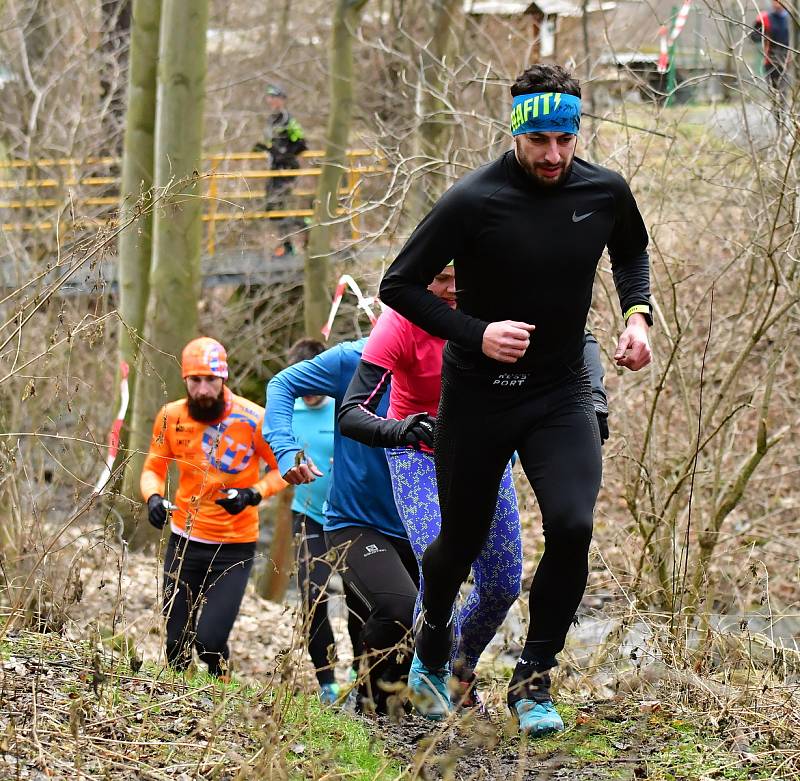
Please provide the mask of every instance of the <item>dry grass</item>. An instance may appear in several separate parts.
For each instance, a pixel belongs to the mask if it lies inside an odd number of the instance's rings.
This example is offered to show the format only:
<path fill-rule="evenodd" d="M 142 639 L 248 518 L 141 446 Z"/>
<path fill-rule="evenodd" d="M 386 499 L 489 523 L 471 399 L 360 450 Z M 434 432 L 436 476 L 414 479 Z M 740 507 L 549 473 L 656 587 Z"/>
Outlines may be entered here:
<path fill-rule="evenodd" d="M 503 703 L 510 655 L 490 657 L 481 669 L 491 717 L 487 720 L 456 719 L 437 730 L 412 719 L 400 726 L 320 713 L 292 606 L 269 605 L 249 593 L 232 641 L 241 683 L 226 689 L 201 676 L 174 678 L 163 670 L 158 558 L 129 553 L 121 538 L 121 518 L 141 509 L 118 495 L 91 502 L 91 489 L 105 456 L 105 438 L 112 416 L 119 316 L 102 274 L 113 247 L 114 233 L 7 237 L 3 262 L 19 258 L 44 275 L 0 296 L 0 530 L 4 645 L 0 705 L 0 778 L 338 778 L 405 777 L 720 778 L 800 778 L 799 662 L 795 643 L 800 631 L 797 516 L 800 476 L 798 457 L 798 207 L 800 203 L 796 127 L 776 138 L 763 95 L 739 81 L 742 101 L 714 107 L 613 106 L 585 149 L 630 180 L 651 234 L 656 319 L 653 368 L 636 376 L 608 369 L 612 436 L 605 449 L 605 481 L 598 506 L 589 590 L 581 613 L 585 624 L 608 622 L 597 638 L 569 646 L 558 674 L 559 696 L 569 728 L 567 735 L 529 746 L 509 733 Z M 391 256 L 406 229 L 401 219 L 414 170 L 448 177 L 487 159 L 505 137 L 491 104 L 499 93 L 474 78 L 474 61 L 465 58 L 453 66 L 453 116 L 459 120 L 457 140 L 439 167 L 404 155 L 414 128 L 389 123 L 382 138 L 362 123 L 358 142 L 386 146 L 390 176 L 371 179 L 361 224 L 368 235 L 342 262 L 348 272 L 375 285 L 382 261 L 364 258 Z M 259 401 L 263 382 L 279 367 L 295 333 L 297 290 L 216 291 L 203 299 L 200 321 L 230 345 L 237 386 Z M 219 88 L 210 100 L 214 141 L 248 144 L 260 119 L 257 111 L 230 112 L 231 93 Z M 608 359 L 621 326 L 608 262 L 601 261 L 591 324 Z M 534 496 L 520 479 L 528 580 L 542 543 Z M 51 278 L 70 271 L 95 288 L 90 295 L 68 297 Z M 525 633 L 524 619 L 505 625 L 499 643 L 513 655 Z M 66 126 L 51 148 L 73 152 L 78 131 Z M 264 239 L 242 230 L 225 238 L 244 249 Z M 363 55 L 383 64 L 401 61 L 404 52 L 373 51 Z M 51 131 L 58 112 L 45 100 L 42 127 Z M 229 78 L 251 77 L 252 62 L 242 60 Z M 357 330 L 345 312 L 338 325 L 342 337 Z M 509 76 L 486 68 L 493 84 Z M 371 739 L 381 734 L 393 759 Z"/>

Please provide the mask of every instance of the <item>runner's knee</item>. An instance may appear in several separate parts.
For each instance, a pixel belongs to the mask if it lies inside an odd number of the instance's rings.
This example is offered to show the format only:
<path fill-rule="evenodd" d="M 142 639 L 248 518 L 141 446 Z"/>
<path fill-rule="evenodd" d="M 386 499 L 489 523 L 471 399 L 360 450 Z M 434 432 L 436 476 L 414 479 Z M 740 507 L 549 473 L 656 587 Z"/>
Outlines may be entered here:
<path fill-rule="evenodd" d="M 564 502 L 554 511 L 548 513 L 547 518 L 543 520 L 545 541 L 550 545 L 567 545 L 573 548 L 577 547 L 588 549 L 591 541 L 593 528 L 593 510 L 574 502 Z"/>
<path fill-rule="evenodd" d="M 413 596 L 397 596 L 377 606 L 366 623 L 362 635 L 363 641 L 368 648 L 377 649 L 388 648 L 401 642 L 410 631 L 412 626 L 415 601 Z"/>
<path fill-rule="evenodd" d="M 205 655 L 225 655 L 227 648 L 227 633 L 222 632 L 214 627 L 201 627 L 198 628 L 195 640 L 195 646 L 199 655 L 205 660 Z"/>
<path fill-rule="evenodd" d="M 510 608 L 519 596 L 521 589 L 521 566 L 508 572 L 503 572 L 492 585 L 493 586 L 491 594 L 495 602 L 499 605 Z"/>

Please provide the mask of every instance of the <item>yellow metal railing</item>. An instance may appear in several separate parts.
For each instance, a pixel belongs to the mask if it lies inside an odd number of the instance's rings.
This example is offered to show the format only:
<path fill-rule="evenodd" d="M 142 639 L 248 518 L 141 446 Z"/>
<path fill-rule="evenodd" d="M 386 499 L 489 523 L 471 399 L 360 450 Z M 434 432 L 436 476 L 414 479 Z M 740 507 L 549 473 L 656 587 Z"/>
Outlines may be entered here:
<path fill-rule="evenodd" d="M 80 175 L 88 168 L 111 168 L 120 166 L 120 160 L 112 157 L 97 157 L 85 159 L 63 158 L 0 162 L 0 210 L 23 212 L 39 209 L 63 208 L 68 202 L 72 207 L 56 220 L 37 220 L 28 213 L 22 219 L 0 223 L 3 231 L 49 231 L 59 224 L 76 228 L 105 225 L 113 220 L 112 209 L 119 206 L 119 177 L 112 175 Z M 217 240 L 216 224 L 227 221 L 253 221 L 286 218 L 305 218 L 313 215 L 312 207 L 274 210 L 250 208 L 257 201 L 265 202 L 265 181 L 272 178 L 311 179 L 320 175 L 324 151 L 313 150 L 300 154 L 302 168 L 272 170 L 266 167 L 265 153 L 259 152 L 236 152 L 204 156 L 208 168 L 202 179 L 206 186 L 203 220 L 207 225 L 206 246 L 208 254 L 214 254 Z M 385 168 L 379 156 L 373 150 L 355 149 L 347 152 L 347 162 L 339 194 L 350 198 L 350 209 L 340 209 L 341 215 L 349 212 L 351 233 L 354 239 L 359 237 L 360 186 L 364 175 L 384 172 Z M 285 198 L 293 200 L 313 197 L 316 188 L 301 185 L 289 192 Z M 83 207 L 102 207 L 97 215 L 79 218 L 72 216 Z M 264 166 L 235 167 L 253 161 L 260 161 Z M 103 194 L 90 194 L 93 188 L 103 188 Z M 79 188 L 79 192 L 63 193 L 71 188 Z M 258 188 L 249 187 L 251 183 L 262 183 Z"/>

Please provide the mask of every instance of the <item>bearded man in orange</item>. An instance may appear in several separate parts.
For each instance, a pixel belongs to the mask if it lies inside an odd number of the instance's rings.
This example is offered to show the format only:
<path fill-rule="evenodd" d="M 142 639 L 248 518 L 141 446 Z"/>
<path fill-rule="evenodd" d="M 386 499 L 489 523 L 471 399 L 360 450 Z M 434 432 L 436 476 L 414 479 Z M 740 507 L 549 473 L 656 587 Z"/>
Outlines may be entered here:
<path fill-rule="evenodd" d="M 156 416 L 150 448 L 141 476 L 140 490 L 148 506 L 148 521 L 160 531 L 170 517 L 171 532 L 164 560 L 164 611 L 167 633 L 166 652 L 170 666 L 181 671 L 191 664 L 193 645 L 213 676 L 228 678 L 228 638 L 239 610 L 254 559 L 258 530 L 257 504 L 286 487 L 270 447 L 261 436 L 264 408 L 232 393 L 225 384 L 228 377 L 227 356 L 222 344 L 203 336 L 190 342 L 182 352 L 182 373 L 188 396 L 165 405 Z M 167 472 L 171 460 L 178 466 L 178 485 L 173 504 L 165 499 Z M 259 461 L 267 462 L 268 472 L 259 480 Z"/>

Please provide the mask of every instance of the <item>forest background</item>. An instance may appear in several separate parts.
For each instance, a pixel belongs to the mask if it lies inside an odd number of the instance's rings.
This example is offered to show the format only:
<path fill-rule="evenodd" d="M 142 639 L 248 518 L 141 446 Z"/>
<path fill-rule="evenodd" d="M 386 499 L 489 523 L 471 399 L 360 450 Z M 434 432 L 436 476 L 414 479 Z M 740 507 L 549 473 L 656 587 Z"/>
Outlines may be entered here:
<path fill-rule="evenodd" d="M 798 487 L 798 166 L 794 85 L 780 111 L 762 79 L 760 47 L 749 39 L 756 6 L 709 0 L 692 4 L 685 29 L 670 48 L 672 70 L 656 74 L 661 24 L 671 33 L 679 10 L 663 3 L 464 3 L 453 0 L 220 1 L 214 0 L 0 0 L 0 525 L 3 687 L 0 696 L 0 777 L 229 777 L 412 777 L 427 773 L 462 778 L 575 772 L 577 777 L 683 777 L 794 778 L 800 776 Z M 483 669 L 492 720 L 427 729 L 378 724 L 320 710 L 312 696 L 293 593 L 282 594 L 291 570 L 279 500 L 264 510 L 263 565 L 233 636 L 241 683 L 223 690 L 201 676 L 179 681 L 164 674 L 159 610 L 159 549 L 134 487 L 158 405 L 182 394 L 176 355 L 197 332 L 213 335 L 229 348 L 232 389 L 258 401 L 297 336 L 319 334 L 339 275 L 349 273 L 368 295 L 428 205 L 456 178 L 507 149 L 508 86 L 524 65 L 539 58 L 571 64 L 585 85 L 581 156 L 620 171 L 631 184 L 650 232 L 655 317 L 652 368 L 634 375 L 616 372 L 610 357 L 622 324 L 607 257 L 600 263 L 590 324 L 604 352 L 611 414 L 589 587 L 558 681 L 571 729 L 562 740 L 523 747 L 507 733 L 501 706 L 504 676 L 524 633 L 524 598 L 513 612 Z M 281 84 L 315 154 L 304 157 L 290 206 L 300 217 L 264 213 L 263 192 L 269 166 L 250 150 L 263 138 L 268 83 Z M 119 410 L 120 360 L 130 363 L 130 400 L 113 476 L 100 497 L 94 489 L 108 455 L 108 433 Z M 518 481 L 524 523 L 527 587 L 542 542 L 535 500 L 523 479 Z M 368 332 L 369 321 L 348 295 L 334 323 L 330 343 Z M 296 241 L 297 256 L 274 256 L 286 232 Z"/>

